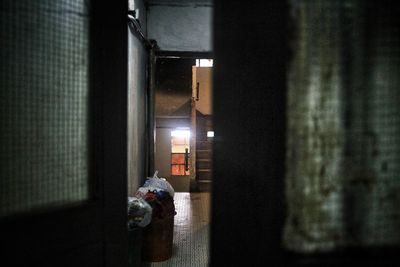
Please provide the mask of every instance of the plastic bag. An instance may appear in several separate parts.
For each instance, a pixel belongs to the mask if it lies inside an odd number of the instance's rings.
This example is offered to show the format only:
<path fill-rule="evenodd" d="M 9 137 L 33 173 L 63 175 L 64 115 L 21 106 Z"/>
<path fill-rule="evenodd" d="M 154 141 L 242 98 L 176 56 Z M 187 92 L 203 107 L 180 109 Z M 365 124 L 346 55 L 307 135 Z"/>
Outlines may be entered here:
<path fill-rule="evenodd" d="M 144 199 L 133 197 L 128 197 L 128 228 L 130 229 L 134 228 L 138 226 L 140 227 L 144 227 L 148 225 L 151 221 L 152 217 L 152 208 Z"/>
<path fill-rule="evenodd" d="M 174 190 L 170 183 L 164 178 L 160 178 L 157 176 L 158 172 L 157 170 L 152 177 L 148 177 L 146 181 L 143 186 L 144 187 L 150 187 L 163 190 L 167 192 L 168 192 L 171 197 L 174 197 Z"/>

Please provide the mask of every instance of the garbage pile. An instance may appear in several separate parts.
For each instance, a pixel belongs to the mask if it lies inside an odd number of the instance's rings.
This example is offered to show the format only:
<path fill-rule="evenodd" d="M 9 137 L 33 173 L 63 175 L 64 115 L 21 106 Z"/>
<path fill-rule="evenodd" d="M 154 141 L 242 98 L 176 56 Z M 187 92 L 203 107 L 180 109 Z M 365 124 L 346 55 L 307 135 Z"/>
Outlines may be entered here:
<path fill-rule="evenodd" d="M 160 178 L 157 176 L 158 172 L 157 170 L 152 177 L 148 177 L 143 186 L 138 189 L 134 197 L 128 197 L 128 228 L 131 229 L 138 227 L 144 227 L 151 223 L 152 220 L 161 220 L 176 214 L 173 198 L 175 193 L 173 188 L 169 182 L 164 178 Z"/>
<path fill-rule="evenodd" d="M 135 195 L 138 198 L 143 199 L 151 206 L 153 210 L 152 215 L 152 219 L 163 219 L 169 216 L 172 216 L 176 214 L 173 199 L 175 193 L 173 188 L 169 182 L 164 178 L 160 178 L 157 176 L 158 172 L 157 170 L 152 177 L 148 177 L 143 186 L 138 189 Z"/>

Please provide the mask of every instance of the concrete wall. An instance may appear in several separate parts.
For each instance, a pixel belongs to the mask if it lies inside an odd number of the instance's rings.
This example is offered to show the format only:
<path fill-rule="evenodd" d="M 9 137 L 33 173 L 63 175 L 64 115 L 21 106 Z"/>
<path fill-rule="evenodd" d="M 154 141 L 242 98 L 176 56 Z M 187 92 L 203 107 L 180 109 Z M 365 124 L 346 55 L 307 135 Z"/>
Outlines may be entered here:
<path fill-rule="evenodd" d="M 287 162 L 286 175 L 288 214 L 285 231 L 285 245 L 292 250 L 303 252 L 328 251 L 347 246 L 380 246 L 400 244 L 400 199 L 395 192 L 399 192 L 400 178 L 398 174 L 400 147 L 400 109 L 395 99 L 399 97 L 398 63 L 400 58 L 398 28 L 395 22 L 396 12 L 384 5 L 363 3 L 359 1 L 337 2 L 326 2 L 292 1 L 291 7 L 295 28 L 293 46 L 294 53 L 289 73 Z"/>
<path fill-rule="evenodd" d="M 174 128 L 156 128 L 156 144 L 155 165 L 155 169 L 159 171 L 158 176 L 160 177 L 169 178 L 171 175 L 171 132 Z"/>
<path fill-rule="evenodd" d="M 147 164 L 146 137 L 147 132 L 146 128 L 147 104 L 147 82 L 146 71 L 148 59 L 148 53 L 131 28 L 128 27 L 128 92 L 129 96 L 128 103 L 128 194 L 132 196 L 143 182 L 147 175 L 146 164 Z M 135 1 L 135 7 L 140 7 L 144 5 L 139 1 Z"/>
<path fill-rule="evenodd" d="M 204 115 L 212 115 L 212 78 L 212 67 L 197 67 L 193 69 L 196 78 L 193 82 L 193 87 L 197 87 L 196 83 L 199 83 L 199 100 L 196 99 L 197 92 L 193 90 L 193 96 L 196 100 L 196 109 Z"/>
<path fill-rule="evenodd" d="M 148 27 L 148 35 L 150 39 L 155 39 L 161 50 L 170 51 L 188 51 L 207 52 L 212 51 L 212 5 L 203 1 L 150 1 L 147 17 Z"/>

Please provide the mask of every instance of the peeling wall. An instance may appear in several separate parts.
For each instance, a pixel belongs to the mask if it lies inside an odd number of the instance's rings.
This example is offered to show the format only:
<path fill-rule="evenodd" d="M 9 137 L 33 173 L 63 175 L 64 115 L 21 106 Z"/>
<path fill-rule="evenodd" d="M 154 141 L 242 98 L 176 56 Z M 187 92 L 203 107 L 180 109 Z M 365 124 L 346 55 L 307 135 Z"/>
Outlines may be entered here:
<path fill-rule="evenodd" d="M 328 251 L 349 246 L 379 246 L 400 244 L 400 212 L 395 208 L 400 204 L 395 192 L 399 192 L 400 144 L 400 108 L 396 102 L 398 98 L 400 54 L 399 29 L 395 22 L 396 11 L 389 5 L 350 1 L 291 1 L 293 33 L 292 48 L 294 52 L 288 76 L 288 123 L 286 183 L 288 210 L 284 239 L 285 247 L 300 252 Z"/>

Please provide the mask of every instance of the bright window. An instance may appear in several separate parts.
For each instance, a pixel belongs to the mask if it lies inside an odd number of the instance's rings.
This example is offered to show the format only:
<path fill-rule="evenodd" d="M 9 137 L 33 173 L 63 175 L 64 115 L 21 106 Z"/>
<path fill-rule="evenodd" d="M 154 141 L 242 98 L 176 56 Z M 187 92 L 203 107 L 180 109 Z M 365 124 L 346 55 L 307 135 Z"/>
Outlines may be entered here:
<path fill-rule="evenodd" d="M 186 129 L 176 129 L 171 132 L 171 175 L 189 175 L 190 173 L 189 169 L 190 169 L 189 159 L 190 145 L 190 130 Z"/>
<path fill-rule="evenodd" d="M 196 59 L 196 67 L 213 67 L 213 59 Z"/>

